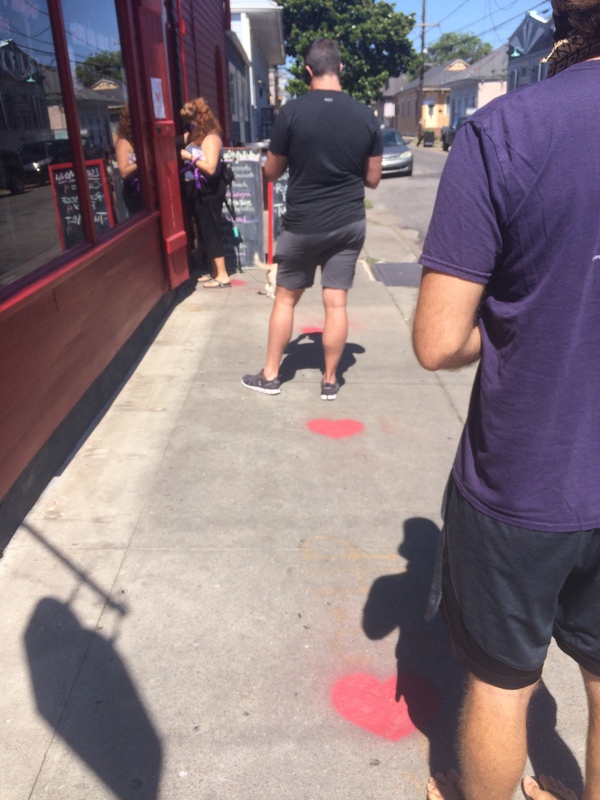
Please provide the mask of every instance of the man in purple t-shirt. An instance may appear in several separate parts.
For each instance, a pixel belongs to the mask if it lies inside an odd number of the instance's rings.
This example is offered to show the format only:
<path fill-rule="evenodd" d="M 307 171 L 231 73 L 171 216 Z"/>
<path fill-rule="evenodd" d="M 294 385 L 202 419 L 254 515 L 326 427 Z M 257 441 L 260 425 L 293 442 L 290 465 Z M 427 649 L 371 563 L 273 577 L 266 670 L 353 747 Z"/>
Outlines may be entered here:
<path fill-rule="evenodd" d="M 596 0 L 553 0 L 557 44 L 549 58 L 549 79 L 499 98 L 475 113 L 459 131 L 445 167 L 421 261 L 424 268 L 414 324 L 414 348 L 421 365 L 430 370 L 458 368 L 481 359 L 474 384 L 468 416 L 447 489 L 438 591 L 454 654 L 470 673 L 460 730 L 461 777 L 436 775 L 428 785 L 428 800 L 510 800 L 524 769 L 527 752 L 525 725 L 528 703 L 540 678 L 550 638 L 580 665 L 591 709 L 584 800 L 600 799 L 600 330 L 600 148 L 597 143 L 600 114 L 600 2 Z M 568 796 L 558 782 L 524 778 L 523 791 L 533 799 L 552 796 L 543 788 Z"/>

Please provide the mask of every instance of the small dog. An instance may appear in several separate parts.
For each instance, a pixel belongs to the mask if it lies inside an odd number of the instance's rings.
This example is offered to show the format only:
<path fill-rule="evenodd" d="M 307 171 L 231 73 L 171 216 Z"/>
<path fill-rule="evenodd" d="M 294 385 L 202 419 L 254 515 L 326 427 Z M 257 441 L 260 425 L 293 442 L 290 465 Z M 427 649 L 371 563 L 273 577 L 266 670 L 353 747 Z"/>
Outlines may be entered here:
<path fill-rule="evenodd" d="M 268 263 L 256 262 L 256 266 L 257 266 L 266 271 L 266 281 L 264 290 L 258 292 L 274 300 L 276 287 L 277 263 Z"/>
<path fill-rule="evenodd" d="M 274 299 L 275 297 L 276 280 L 277 272 L 277 263 L 266 265 L 267 272 L 266 275 L 265 293 L 269 298 Z"/>

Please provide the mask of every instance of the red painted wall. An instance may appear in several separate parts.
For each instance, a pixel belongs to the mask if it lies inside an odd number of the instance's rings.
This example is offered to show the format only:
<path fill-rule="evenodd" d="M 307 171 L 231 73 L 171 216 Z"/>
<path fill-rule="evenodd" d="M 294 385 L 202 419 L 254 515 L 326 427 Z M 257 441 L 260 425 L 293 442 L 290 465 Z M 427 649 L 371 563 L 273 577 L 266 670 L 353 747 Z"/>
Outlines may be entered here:
<path fill-rule="evenodd" d="M 180 0 L 181 15 L 184 24 L 183 49 L 189 99 L 201 96 L 207 101 L 213 111 L 218 117 L 224 132 L 224 141 L 227 143 L 231 127 L 230 120 L 229 85 L 225 32 L 230 27 L 229 3 L 222 0 L 204 0 L 201 4 L 194 0 Z"/>
<path fill-rule="evenodd" d="M 65 260 L 57 271 L 50 273 L 0 305 L 0 499 L 6 493 L 89 388 L 166 293 L 187 277 L 186 237 L 181 224 L 181 206 L 174 122 L 153 120 L 149 76 L 162 77 L 166 103 L 169 107 L 169 85 L 161 24 L 163 0 L 124 0 L 120 13 L 128 48 L 132 108 L 139 130 L 147 132 L 136 147 L 145 176 L 142 188 L 150 208 L 159 209 L 113 233 L 107 241 L 90 249 L 76 260 Z M 228 0 L 181 0 L 184 27 L 185 64 L 191 98 L 202 94 L 218 114 L 226 137 L 230 129 L 228 77 L 224 30 L 229 26 Z M 144 41 L 146 46 L 139 48 L 134 44 Z"/>
<path fill-rule="evenodd" d="M 0 312 L 0 494 L 1 498 L 34 456 L 167 290 L 168 286 L 163 260 L 158 216 L 154 216 L 125 233 L 119 233 L 109 244 L 95 250 L 92 262 L 88 259 L 48 285 Z"/>

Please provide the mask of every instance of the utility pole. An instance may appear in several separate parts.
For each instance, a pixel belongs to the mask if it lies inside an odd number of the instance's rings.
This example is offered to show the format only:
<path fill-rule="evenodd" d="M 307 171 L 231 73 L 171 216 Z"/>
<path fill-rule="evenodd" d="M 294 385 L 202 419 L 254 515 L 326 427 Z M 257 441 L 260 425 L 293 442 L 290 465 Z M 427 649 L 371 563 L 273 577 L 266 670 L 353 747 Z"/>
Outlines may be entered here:
<path fill-rule="evenodd" d="M 422 115 L 423 96 L 424 84 L 425 60 L 425 44 L 426 22 L 426 0 L 423 0 L 422 6 L 421 43 L 421 59 L 419 77 L 419 81 L 417 97 L 417 110 L 416 114 L 417 132 Z"/>

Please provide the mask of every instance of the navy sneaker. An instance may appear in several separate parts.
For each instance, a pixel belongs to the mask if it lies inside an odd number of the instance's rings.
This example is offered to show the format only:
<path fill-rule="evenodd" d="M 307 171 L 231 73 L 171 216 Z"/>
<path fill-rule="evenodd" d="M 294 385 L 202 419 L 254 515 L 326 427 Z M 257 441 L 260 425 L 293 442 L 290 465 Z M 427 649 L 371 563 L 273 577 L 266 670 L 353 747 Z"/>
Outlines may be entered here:
<path fill-rule="evenodd" d="M 242 384 L 247 388 L 266 394 L 272 395 L 279 394 L 281 382 L 278 377 L 268 380 L 264 377 L 262 369 L 261 372 L 255 375 L 245 375 L 242 379 Z"/>
<path fill-rule="evenodd" d="M 340 387 L 337 381 L 335 383 L 331 383 L 321 382 L 321 400 L 335 400 Z"/>

